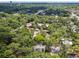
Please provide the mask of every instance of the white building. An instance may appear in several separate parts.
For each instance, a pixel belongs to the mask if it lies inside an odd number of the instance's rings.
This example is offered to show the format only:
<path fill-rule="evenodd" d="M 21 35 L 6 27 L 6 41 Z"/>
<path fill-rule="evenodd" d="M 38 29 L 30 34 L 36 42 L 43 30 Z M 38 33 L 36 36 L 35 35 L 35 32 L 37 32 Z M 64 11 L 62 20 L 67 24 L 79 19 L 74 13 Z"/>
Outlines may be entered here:
<path fill-rule="evenodd" d="M 71 26 L 75 24 L 71 21 L 70 24 Z"/>
<path fill-rule="evenodd" d="M 64 45 L 73 45 L 72 39 L 64 39 L 63 37 L 62 42 Z"/>
<path fill-rule="evenodd" d="M 37 27 L 37 29 L 35 29 L 33 36 L 33 37 L 37 36 L 38 33 L 39 35 L 40 31 Z"/>
<path fill-rule="evenodd" d="M 55 53 L 59 52 L 61 47 L 59 46 L 51 46 L 50 49 L 51 47 L 51 52 L 54 53 Z"/>
<path fill-rule="evenodd" d="M 72 45 L 73 44 L 72 41 L 69 40 L 65 40 L 64 39 L 63 44 Z"/>
<path fill-rule="evenodd" d="M 46 27 L 50 26 L 48 25 L 50 24 L 46 24 Z"/>
<path fill-rule="evenodd" d="M 75 25 L 72 26 L 72 31 L 75 32 L 76 32 L 77 26 Z"/>
<path fill-rule="evenodd" d="M 46 46 L 41 44 L 36 44 L 38 45 L 33 46 L 33 50 L 36 51 L 45 52 L 45 50 Z"/>
<path fill-rule="evenodd" d="M 42 26 L 43 24 L 42 23 L 38 23 L 38 26 Z"/>
<path fill-rule="evenodd" d="M 31 21 L 30 23 L 27 23 L 26 25 L 28 28 L 32 26 L 32 25 Z"/>

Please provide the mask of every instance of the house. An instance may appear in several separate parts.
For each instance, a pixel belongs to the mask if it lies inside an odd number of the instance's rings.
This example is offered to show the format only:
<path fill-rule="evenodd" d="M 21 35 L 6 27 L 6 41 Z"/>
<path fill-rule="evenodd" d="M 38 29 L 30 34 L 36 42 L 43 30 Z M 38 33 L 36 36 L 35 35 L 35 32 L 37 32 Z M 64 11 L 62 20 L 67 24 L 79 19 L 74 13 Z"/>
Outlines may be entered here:
<path fill-rule="evenodd" d="M 27 28 L 28 28 L 32 27 L 32 22 L 26 24 Z"/>
<path fill-rule="evenodd" d="M 71 26 L 74 25 L 74 24 L 71 20 L 70 23 Z"/>
<path fill-rule="evenodd" d="M 50 26 L 48 25 L 50 24 L 46 24 L 46 27 Z"/>
<path fill-rule="evenodd" d="M 68 54 L 68 58 L 78 58 L 77 55 L 77 53 L 75 52 Z"/>
<path fill-rule="evenodd" d="M 15 13 L 12 15 L 16 16 L 19 16 L 19 13 Z"/>
<path fill-rule="evenodd" d="M 45 52 L 46 46 L 42 44 L 38 44 L 34 46 L 33 45 L 33 50 L 36 51 Z"/>
<path fill-rule="evenodd" d="M 60 50 L 61 46 L 57 45 L 52 46 L 50 48 L 52 53 L 56 53 L 61 51 Z"/>
<path fill-rule="evenodd" d="M 73 44 L 72 41 L 68 40 L 63 41 L 63 45 L 64 44 L 72 45 Z"/>
<path fill-rule="evenodd" d="M 36 28 L 38 29 L 35 29 L 33 37 L 38 36 L 36 35 L 40 33 L 40 29 Z"/>
<path fill-rule="evenodd" d="M 40 26 L 44 25 L 42 23 L 38 23 L 38 26 L 42 27 Z"/>
<path fill-rule="evenodd" d="M 72 31 L 75 32 L 76 32 L 77 26 L 75 25 L 72 26 Z"/>
<path fill-rule="evenodd" d="M 58 15 L 55 15 L 55 18 L 58 18 Z"/>
<path fill-rule="evenodd" d="M 64 39 L 63 37 L 62 42 L 64 45 L 73 45 L 72 39 Z"/>
<path fill-rule="evenodd" d="M 50 35 L 51 33 L 48 29 L 44 29 L 43 32 L 45 32 L 45 33 Z"/>

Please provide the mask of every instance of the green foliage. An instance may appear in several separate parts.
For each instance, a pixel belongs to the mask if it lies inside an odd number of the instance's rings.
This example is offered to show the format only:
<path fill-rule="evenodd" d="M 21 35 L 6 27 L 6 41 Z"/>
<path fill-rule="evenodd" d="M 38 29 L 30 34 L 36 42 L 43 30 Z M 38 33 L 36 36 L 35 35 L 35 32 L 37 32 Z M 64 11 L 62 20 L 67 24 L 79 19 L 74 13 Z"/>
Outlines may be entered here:
<path fill-rule="evenodd" d="M 45 39 L 45 37 L 40 34 L 35 37 L 35 41 L 39 42 L 43 42 Z"/>
<path fill-rule="evenodd" d="M 11 50 L 5 50 L 4 53 L 3 53 L 5 58 L 9 58 L 7 57 L 12 58 L 16 56 L 14 54 L 13 56 L 13 51 Z"/>
<path fill-rule="evenodd" d="M 0 13 L 0 57 L 3 58 L 3 57 L 10 58 L 10 57 L 13 58 L 27 58 L 25 57 L 32 58 L 59 58 L 65 55 L 63 54 L 66 54 L 67 55 L 66 57 L 68 56 L 69 52 L 70 54 L 72 50 L 77 52 L 78 57 L 79 55 L 79 33 L 78 29 L 79 27 L 79 23 L 78 25 L 79 21 L 78 22 L 77 18 L 70 19 L 70 12 L 66 11 L 65 10 L 65 9 L 74 8 L 78 8 L 78 6 L 51 6 L 47 4 L 42 5 L 44 4 L 42 4 L 39 8 L 39 4 L 35 5 L 37 4 L 32 5 L 26 4 L 17 5 L 19 4 L 12 4 L 11 6 L 7 4 L 0 4 L 0 11 L 8 12 L 6 13 Z M 39 52 L 33 51 L 33 46 L 39 43 L 44 43 L 42 44 L 46 45 L 46 49 L 48 49 L 49 51 L 46 50 L 45 52 Z M 71 38 L 73 43 L 73 45 L 71 46 L 67 46 L 69 47 L 63 46 L 63 45 L 60 40 L 62 38 Z M 58 52 L 60 53 L 54 53 L 50 54 L 50 50 L 50 46 L 55 45 L 57 45 L 58 43 L 60 47 L 61 45 L 61 51 Z M 41 7 L 43 11 L 44 9 L 46 13 L 45 15 L 41 14 L 35 15 L 35 13 L 41 9 Z M 34 32 L 36 28 L 39 28 L 40 32 L 40 34 L 38 34 L 34 37 L 33 38 Z M 73 30 L 72 27 L 74 24 L 77 28 L 76 29 L 77 31 L 75 32 L 71 31 Z M 33 23 L 33 25 L 29 27 L 27 27 L 27 23 Z M 30 10 L 30 14 L 32 11 L 32 13 L 30 16 L 27 11 Z M 44 24 L 42 26 L 38 26 L 38 23 Z M 49 24 L 47 28 L 46 24 Z M 70 24 L 72 21 L 73 25 Z M 66 52 L 65 50 L 66 47 Z M 17 11 L 17 15 L 16 13 Z M 26 13 L 28 14 L 25 14 Z"/>
<path fill-rule="evenodd" d="M 77 33 L 74 35 L 76 39 L 79 39 L 79 33 Z"/>
<path fill-rule="evenodd" d="M 33 52 L 29 55 L 25 57 L 30 58 L 28 57 L 33 58 L 58 58 L 60 57 L 56 54 L 53 54 L 51 57 L 50 53 L 40 52 Z"/>
<path fill-rule="evenodd" d="M 46 39 L 44 43 L 48 46 L 51 46 L 53 44 L 53 40 L 51 39 Z M 54 38 L 54 40 L 55 40 L 55 39 Z"/>
<path fill-rule="evenodd" d="M 3 41 L 8 44 L 9 43 L 13 40 L 12 39 L 15 35 L 15 33 L 12 33 L 10 32 L 11 28 L 9 27 L 0 26 L 0 38 L 1 40 L 0 41 L 3 42 Z"/>

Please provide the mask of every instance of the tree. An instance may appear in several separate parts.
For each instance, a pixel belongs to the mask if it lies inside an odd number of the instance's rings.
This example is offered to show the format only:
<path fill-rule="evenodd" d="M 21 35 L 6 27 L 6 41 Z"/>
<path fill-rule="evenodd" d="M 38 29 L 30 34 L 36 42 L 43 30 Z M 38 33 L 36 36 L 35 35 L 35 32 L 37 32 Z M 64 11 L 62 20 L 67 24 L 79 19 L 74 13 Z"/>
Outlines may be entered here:
<path fill-rule="evenodd" d="M 26 28 L 25 27 L 17 31 L 19 33 L 15 35 L 17 36 L 14 38 L 13 37 L 13 41 L 18 43 L 22 45 L 20 46 L 33 46 L 35 43 L 32 37 L 32 33 Z"/>
<path fill-rule="evenodd" d="M 75 33 L 74 36 L 76 39 L 79 39 L 79 33 Z"/>
<path fill-rule="evenodd" d="M 34 39 L 36 40 L 34 41 L 40 42 L 44 42 L 45 38 L 45 37 L 40 34 L 38 34 Z"/>
<path fill-rule="evenodd" d="M 12 50 L 5 50 L 4 53 L 3 53 L 5 58 L 15 58 L 15 55 L 14 55 Z"/>
<path fill-rule="evenodd" d="M 50 53 L 40 52 L 33 52 L 29 55 L 25 57 L 29 58 L 27 57 L 34 58 L 58 58 L 61 57 L 57 54 L 54 54 L 50 55 Z"/>
<path fill-rule="evenodd" d="M 15 33 L 12 33 L 10 32 L 11 28 L 9 27 L 0 26 L 0 36 L 1 42 L 5 42 L 7 44 L 11 43 L 12 39 L 15 35 Z"/>

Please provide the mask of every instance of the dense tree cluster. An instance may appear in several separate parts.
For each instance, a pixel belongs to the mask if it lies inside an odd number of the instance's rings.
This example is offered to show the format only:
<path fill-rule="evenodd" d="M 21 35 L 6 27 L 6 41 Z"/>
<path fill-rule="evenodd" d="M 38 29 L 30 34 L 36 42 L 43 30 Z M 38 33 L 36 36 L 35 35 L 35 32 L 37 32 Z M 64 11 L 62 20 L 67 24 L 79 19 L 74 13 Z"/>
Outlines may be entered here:
<path fill-rule="evenodd" d="M 40 4 L 40 7 L 38 3 L 37 5 L 32 4 L 28 5 L 30 4 L 23 4 L 11 3 L 7 3 L 3 5 L 3 3 L 1 3 L 0 6 L 1 7 L 0 10 L 0 57 L 2 58 L 6 57 L 4 58 L 61 58 L 66 57 L 64 58 L 73 57 L 79 57 L 79 18 L 76 14 L 72 14 L 72 13 L 64 9 L 71 8 L 79 9 L 77 5 L 71 6 L 73 5 L 69 6 L 49 6 L 49 4 Z"/>
<path fill-rule="evenodd" d="M 79 40 L 79 27 L 78 23 L 79 21 L 75 18 L 63 17 L 57 16 L 59 17 L 54 16 L 50 16 L 42 15 L 44 16 L 39 15 L 35 15 L 19 14 L 14 14 L 0 13 L 1 17 L 0 15 L 0 57 L 19 57 L 17 58 L 22 57 L 40 57 L 45 58 L 43 57 L 49 58 L 47 57 L 51 58 L 54 57 L 52 58 L 64 57 L 64 54 L 66 58 L 67 57 L 68 57 L 69 53 L 71 53 L 72 51 L 72 49 L 75 53 L 76 51 L 79 58 L 79 52 L 78 54 L 79 48 L 78 44 Z M 45 52 L 33 51 L 33 46 L 37 45 L 38 44 L 40 43 L 46 45 L 46 49 L 45 47 L 46 51 Z M 51 52 L 49 48 L 49 47 L 53 45 L 60 45 L 61 47 L 61 48 L 60 52 L 54 53 L 56 52 L 52 52 L 52 55 L 50 54 Z M 72 42 L 73 43 L 72 46 L 69 46 L 68 43 L 65 47 L 61 42 L 61 39 L 66 39 L 64 40 L 68 39 L 66 40 L 72 39 L 71 43 Z M 75 31 L 73 31 L 72 27 L 75 26 L 76 26 Z M 64 52 L 64 48 L 66 48 L 66 52 L 65 50 Z M 29 27 L 28 25 L 29 23 Z M 63 53 L 65 52 L 65 54 Z"/>
<path fill-rule="evenodd" d="M 72 9 L 72 8 L 79 9 L 77 5 L 75 5 L 73 6 L 73 4 L 70 5 L 65 5 L 65 4 L 64 5 L 58 4 L 55 5 L 55 4 L 49 4 L 49 3 L 48 4 L 39 4 L 38 2 L 37 4 L 32 4 L 33 3 L 29 4 L 29 3 L 26 4 L 25 3 L 6 3 L 4 4 L 4 3 L 1 3 L 0 6 L 1 8 L 0 8 L 0 12 L 7 12 L 7 13 L 22 13 L 22 14 L 35 14 L 38 13 L 40 15 L 41 14 L 41 15 L 59 15 L 59 16 L 69 16 L 70 15 L 70 12 L 66 11 L 65 9 Z M 60 7 L 59 5 L 61 5 Z M 40 13 L 38 13 L 39 11 Z M 54 5 L 54 6 L 53 5 Z M 42 10 L 42 11 L 41 11 Z"/>

